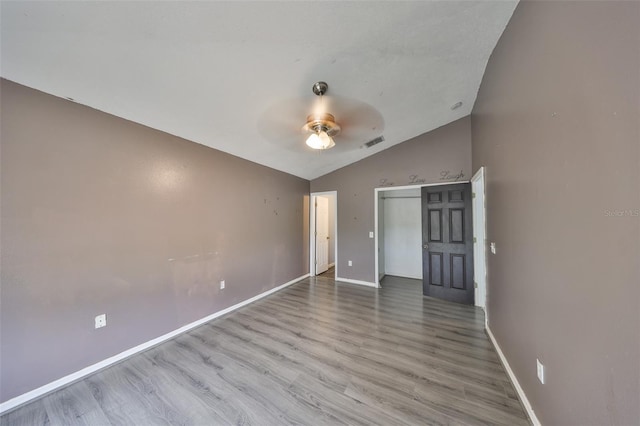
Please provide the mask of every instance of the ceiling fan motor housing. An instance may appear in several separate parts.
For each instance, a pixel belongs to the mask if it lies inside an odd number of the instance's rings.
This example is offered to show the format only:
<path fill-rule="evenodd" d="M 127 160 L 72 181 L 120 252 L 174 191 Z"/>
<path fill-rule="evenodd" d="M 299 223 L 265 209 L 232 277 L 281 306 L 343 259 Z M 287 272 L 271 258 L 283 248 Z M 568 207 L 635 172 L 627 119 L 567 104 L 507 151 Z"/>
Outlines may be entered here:
<path fill-rule="evenodd" d="M 334 136 L 338 134 L 340 130 L 340 126 L 336 123 L 333 115 L 328 113 L 317 115 L 308 115 L 306 124 L 303 126 L 303 130 L 307 132 L 318 133 L 322 131 L 326 132 L 329 136 Z"/>

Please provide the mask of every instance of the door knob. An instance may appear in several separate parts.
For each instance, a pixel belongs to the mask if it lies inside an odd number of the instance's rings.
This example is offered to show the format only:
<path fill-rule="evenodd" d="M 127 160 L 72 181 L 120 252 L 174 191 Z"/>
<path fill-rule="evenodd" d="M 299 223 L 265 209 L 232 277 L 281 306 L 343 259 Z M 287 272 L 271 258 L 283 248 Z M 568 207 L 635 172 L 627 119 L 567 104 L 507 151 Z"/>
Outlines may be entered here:
<path fill-rule="evenodd" d="M 424 244 L 423 247 L 423 249 L 428 249 L 429 248 L 428 244 Z"/>

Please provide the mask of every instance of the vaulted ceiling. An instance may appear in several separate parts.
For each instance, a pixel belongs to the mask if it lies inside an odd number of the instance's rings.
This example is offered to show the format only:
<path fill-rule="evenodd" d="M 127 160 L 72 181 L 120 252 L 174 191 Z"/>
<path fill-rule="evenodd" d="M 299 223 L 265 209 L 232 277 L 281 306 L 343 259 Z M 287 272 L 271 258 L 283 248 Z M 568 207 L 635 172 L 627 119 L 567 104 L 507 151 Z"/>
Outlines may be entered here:
<path fill-rule="evenodd" d="M 1 77 L 74 101 L 303 178 L 312 179 L 470 114 L 487 62 L 516 5 L 515 1 L 319 2 L 1 2 Z M 307 148 L 300 130 L 316 99 L 310 88 L 319 79 L 329 83 L 327 101 L 338 122 L 351 120 L 362 125 L 343 142 L 336 136 L 336 148 L 319 152 Z M 382 134 L 386 140 L 370 148 L 362 148 L 364 143 Z"/>

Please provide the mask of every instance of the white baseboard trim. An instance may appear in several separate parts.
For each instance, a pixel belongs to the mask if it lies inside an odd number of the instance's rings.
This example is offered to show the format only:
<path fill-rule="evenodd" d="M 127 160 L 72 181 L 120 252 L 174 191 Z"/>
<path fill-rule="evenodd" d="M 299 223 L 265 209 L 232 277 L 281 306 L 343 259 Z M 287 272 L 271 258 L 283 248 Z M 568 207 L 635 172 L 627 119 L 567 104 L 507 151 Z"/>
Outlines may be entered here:
<path fill-rule="evenodd" d="M 349 279 L 336 277 L 334 281 L 340 281 L 342 282 L 354 284 L 367 286 L 377 288 L 379 288 L 379 285 L 377 283 L 358 280 Z"/>
<path fill-rule="evenodd" d="M 222 316 L 283 289 L 303 279 L 309 277 L 309 274 L 305 274 L 286 283 L 259 294 L 251 298 L 217 312 L 188 324 L 168 333 L 134 347 L 54 381 L 28 392 L 13 398 L 0 404 L 0 414 L 17 407 L 60 388 L 107 367 L 108 367 L 129 357 L 166 341 L 214 319 Z"/>
<path fill-rule="evenodd" d="M 536 415 L 530 403 L 518 381 L 506 358 L 487 324 L 486 327 L 486 331 L 490 339 L 498 354 L 501 361 L 509 376 L 528 415 L 534 426 L 542 426 Z"/>

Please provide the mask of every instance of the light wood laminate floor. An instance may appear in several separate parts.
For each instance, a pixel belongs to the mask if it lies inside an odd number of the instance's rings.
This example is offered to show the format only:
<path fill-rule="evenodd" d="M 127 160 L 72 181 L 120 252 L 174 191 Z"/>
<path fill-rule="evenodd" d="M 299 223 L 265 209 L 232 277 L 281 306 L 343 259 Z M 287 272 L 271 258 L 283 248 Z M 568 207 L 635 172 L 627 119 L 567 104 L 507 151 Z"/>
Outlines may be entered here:
<path fill-rule="evenodd" d="M 247 424 L 262 425 L 442 425 L 525 425 L 529 422 L 495 351 L 483 330 L 484 318 L 482 311 L 473 307 L 454 304 L 422 296 L 420 281 L 387 276 L 381 289 L 340 283 L 326 277 L 305 279 L 277 293 L 191 331 L 4 415 L 0 420 L 1 425 L 159 425 L 172 424 L 215 425 Z"/>

